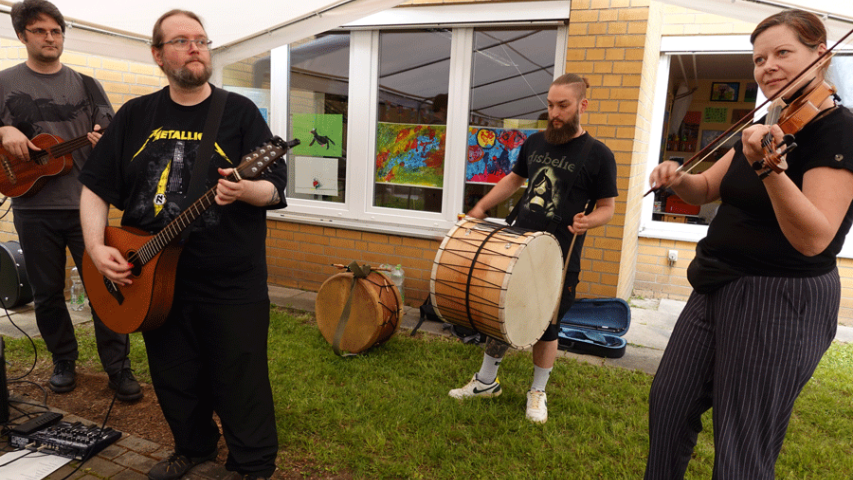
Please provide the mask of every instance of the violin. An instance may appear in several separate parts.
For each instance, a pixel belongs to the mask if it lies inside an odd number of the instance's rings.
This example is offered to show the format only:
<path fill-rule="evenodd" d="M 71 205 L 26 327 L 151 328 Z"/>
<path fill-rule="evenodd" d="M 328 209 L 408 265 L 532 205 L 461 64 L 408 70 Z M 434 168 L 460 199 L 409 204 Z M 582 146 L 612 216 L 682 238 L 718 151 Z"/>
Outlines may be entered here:
<path fill-rule="evenodd" d="M 823 80 L 806 94 L 794 95 L 794 100 L 789 104 L 781 97 L 773 101 L 768 109 L 765 122 L 766 125 L 778 125 L 784 134 L 783 141 L 784 148 L 780 145 L 776 145 L 775 141 L 769 133 L 762 142 L 765 155 L 763 159 L 753 163 L 752 167 L 756 170 L 765 170 L 759 174 L 759 178 L 763 180 L 772 172 L 780 173 L 786 170 L 788 166 L 784 156 L 798 145 L 794 141 L 796 133 L 812 121 L 824 110 L 820 108 L 828 98 L 836 93 L 836 88 Z"/>
<path fill-rule="evenodd" d="M 689 172 L 723 145 L 727 141 L 749 125 L 755 113 L 769 103 L 774 102 L 791 93 L 793 86 L 798 84 L 800 79 L 816 71 L 832 57 L 837 46 L 843 44 L 853 33 L 853 28 L 790 81 L 778 92 L 759 105 L 685 162 L 678 168 L 677 172 Z M 787 128 L 797 131 L 814 118 L 820 113 L 819 107 L 828 96 L 834 94 L 834 88 L 823 82 L 806 95 L 790 95 L 795 101 L 790 105 L 778 109 L 780 113 L 788 107 L 788 112 L 785 116 Z M 789 143 L 784 150 L 775 155 L 772 141 L 768 139 L 767 149 L 771 152 L 758 166 L 758 171 L 768 165 L 768 170 L 758 175 L 763 179 L 773 171 L 774 166 L 778 168 L 787 167 L 783 157 L 792 148 L 793 140 L 793 132 L 788 137 Z M 665 187 L 661 185 L 653 185 L 643 196 Z M 797 124 L 801 124 L 799 128 L 794 128 Z M 810 119 L 808 113 L 813 112 Z M 819 101 L 821 95 L 826 95 Z"/>

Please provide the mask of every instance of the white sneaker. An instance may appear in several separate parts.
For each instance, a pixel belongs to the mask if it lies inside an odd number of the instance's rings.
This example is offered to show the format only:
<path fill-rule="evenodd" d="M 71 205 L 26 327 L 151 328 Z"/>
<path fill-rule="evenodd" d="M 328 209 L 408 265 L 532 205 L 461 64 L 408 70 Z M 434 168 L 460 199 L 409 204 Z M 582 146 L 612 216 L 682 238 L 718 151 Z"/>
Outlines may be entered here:
<path fill-rule="evenodd" d="M 476 374 L 475 374 L 469 382 L 464 386 L 460 388 L 451 390 L 448 395 L 457 399 L 463 399 L 475 397 L 495 397 L 501 395 L 501 387 L 498 379 L 496 378 L 494 382 L 490 384 L 486 384 L 478 380 Z"/>
<path fill-rule="evenodd" d="M 527 392 L 527 397 L 526 418 L 535 423 L 545 423 L 548 417 L 547 410 L 547 398 L 545 392 L 537 390 L 531 390 Z"/>

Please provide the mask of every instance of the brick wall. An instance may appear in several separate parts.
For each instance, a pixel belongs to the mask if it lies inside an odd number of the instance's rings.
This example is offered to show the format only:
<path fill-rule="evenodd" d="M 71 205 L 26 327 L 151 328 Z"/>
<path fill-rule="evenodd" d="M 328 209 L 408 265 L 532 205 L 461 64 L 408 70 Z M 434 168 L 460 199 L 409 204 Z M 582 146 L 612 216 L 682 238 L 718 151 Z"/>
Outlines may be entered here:
<path fill-rule="evenodd" d="M 591 231 L 585 245 L 581 281 L 577 291 L 580 296 L 629 297 L 633 288 L 639 219 L 639 199 L 645 167 L 645 153 L 650 133 L 650 121 L 659 42 L 660 20 L 659 7 L 646 0 L 573 0 L 570 20 L 566 71 L 584 76 L 590 83 L 589 95 L 590 105 L 581 123 L 594 136 L 605 143 L 613 151 L 617 162 L 619 195 L 613 220 L 605 227 Z"/>
<path fill-rule="evenodd" d="M 404 296 L 408 305 L 417 306 L 429 295 L 429 284 L 431 271 L 440 240 L 416 238 L 278 221 L 268 221 L 269 231 L 267 244 L 269 283 L 304 290 L 317 291 L 326 279 L 342 271 L 330 265 L 334 263 L 347 264 L 354 260 L 362 264 L 377 266 L 384 263 L 392 265 L 401 264 L 405 274 Z"/>

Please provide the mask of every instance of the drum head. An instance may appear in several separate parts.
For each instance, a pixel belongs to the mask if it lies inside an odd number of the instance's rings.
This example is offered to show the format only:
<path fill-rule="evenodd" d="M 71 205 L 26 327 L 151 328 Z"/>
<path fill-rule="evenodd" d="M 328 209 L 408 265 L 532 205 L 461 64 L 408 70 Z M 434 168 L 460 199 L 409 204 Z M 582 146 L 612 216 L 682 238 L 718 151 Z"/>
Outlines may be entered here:
<path fill-rule="evenodd" d="M 352 353 L 359 353 L 371 347 L 377 340 L 381 331 L 383 317 L 383 313 L 377 292 L 364 281 L 358 281 L 352 291 L 352 296 L 349 319 L 346 325 L 340 344 L 340 349 Z M 326 280 L 318 292 L 316 300 L 315 313 L 320 331 L 323 336 L 329 344 L 333 343 L 338 324 L 352 287 L 353 273 L 340 273 Z"/>
<path fill-rule="evenodd" d="M 31 289 L 26 272 L 24 260 L 23 256 L 20 250 L 20 244 L 14 241 L 11 241 L 0 244 L 0 300 L 2 300 L 0 307 L 12 308 L 29 303 L 33 298 Z"/>
<path fill-rule="evenodd" d="M 530 238 L 526 247 L 520 251 L 516 262 L 510 269 L 503 300 L 504 310 L 503 315 L 505 320 L 503 326 L 508 343 L 517 348 L 523 348 L 531 345 L 539 339 L 552 319 L 555 309 L 560 302 L 563 267 L 562 253 L 558 241 L 552 235 L 540 232 Z"/>

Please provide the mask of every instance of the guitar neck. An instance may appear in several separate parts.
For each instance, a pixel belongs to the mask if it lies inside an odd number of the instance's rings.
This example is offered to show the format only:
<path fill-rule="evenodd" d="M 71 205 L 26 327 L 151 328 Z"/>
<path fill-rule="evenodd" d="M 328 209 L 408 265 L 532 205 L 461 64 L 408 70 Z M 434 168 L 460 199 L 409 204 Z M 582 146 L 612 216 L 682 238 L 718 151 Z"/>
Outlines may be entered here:
<path fill-rule="evenodd" d="M 32 152 L 31 157 L 38 161 L 46 157 L 49 158 L 60 158 L 73 152 L 90 144 L 87 134 L 79 137 L 53 145 L 39 152 Z"/>
<path fill-rule="evenodd" d="M 177 238 L 190 224 L 215 203 L 216 189 L 215 185 L 188 207 L 162 230 L 149 239 L 137 252 L 135 258 L 128 260 L 132 263 L 144 264 L 151 260 L 164 248 Z M 268 143 L 245 156 L 240 164 L 225 178 L 231 182 L 235 182 L 256 177 L 271 164 L 278 160 L 291 147 L 300 144 L 297 138 L 288 143 L 276 136 Z"/>
<path fill-rule="evenodd" d="M 173 241 L 194 221 L 203 213 L 215 203 L 216 187 L 210 189 L 159 232 L 144 244 L 136 253 L 137 259 L 131 260 L 131 263 L 137 263 L 133 260 L 137 260 L 142 264 L 146 263 L 156 256 L 159 252 Z M 230 181 L 237 181 L 236 176 L 232 174 L 226 178 Z"/>

